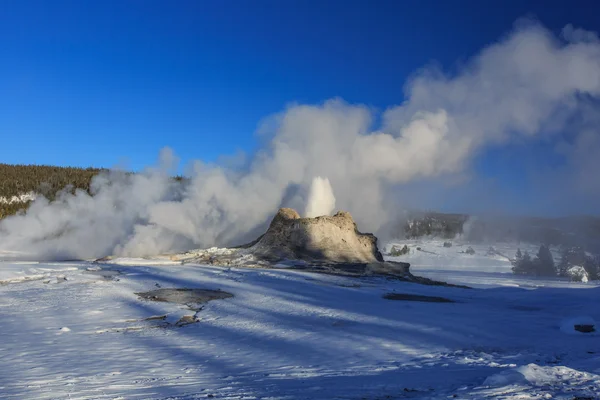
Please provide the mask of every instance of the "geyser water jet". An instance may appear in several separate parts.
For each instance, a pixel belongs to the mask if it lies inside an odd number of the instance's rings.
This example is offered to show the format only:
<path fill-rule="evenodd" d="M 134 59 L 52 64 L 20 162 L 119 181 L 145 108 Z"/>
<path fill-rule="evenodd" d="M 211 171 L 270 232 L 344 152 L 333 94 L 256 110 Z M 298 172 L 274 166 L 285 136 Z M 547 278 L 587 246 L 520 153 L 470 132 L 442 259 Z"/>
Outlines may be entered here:
<path fill-rule="evenodd" d="M 332 187 L 328 178 L 323 178 L 319 176 L 313 178 L 310 188 L 305 213 L 305 217 L 312 218 L 325 215 L 330 215 L 334 211 L 336 202 Z"/>

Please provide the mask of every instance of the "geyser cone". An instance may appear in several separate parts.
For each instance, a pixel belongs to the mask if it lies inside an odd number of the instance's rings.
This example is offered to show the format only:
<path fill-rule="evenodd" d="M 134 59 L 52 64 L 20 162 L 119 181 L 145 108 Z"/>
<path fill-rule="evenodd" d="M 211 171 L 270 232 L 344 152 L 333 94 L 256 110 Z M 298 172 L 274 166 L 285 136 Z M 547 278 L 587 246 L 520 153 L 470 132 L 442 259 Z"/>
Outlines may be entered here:
<path fill-rule="evenodd" d="M 409 270 L 410 264 L 402 262 L 385 262 L 377 246 L 377 238 L 372 234 L 359 232 L 350 213 L 341 211 L 332 216 L 323 216 L 312 218 L 302 218 L 294 209 L 282 208 L 277 212 L 265 234 L 249 244 L 235 248 L 223 249 L 216 248 L 194 251 L 183 254 L 169 256 L 169 259 L 180 262 L 229 266 L 271 268 L 277 268 L 283 265 L 287 268 L 293 268 L 313 272 L 352 276 L 365 276 L 380 275 L 428 285 L 447 285 L 447 284 L 412 275 Z"/>
<path fill-rule="evenodd" d="M 377 247 L 377 238 L 372 234 L 359 232 L 355 223 L 350 213 L 341 211 L 332 216 L 321 216 L 313 218 L 302 218 L 295 210 L 287 208 L 281 208 L 273 219 L 266 233 L 248 248 L 253 254 L 272 259 L 295 259 L 311 261 L 339 263 L 367 263 L 382 262 L 383 258 Z"/>

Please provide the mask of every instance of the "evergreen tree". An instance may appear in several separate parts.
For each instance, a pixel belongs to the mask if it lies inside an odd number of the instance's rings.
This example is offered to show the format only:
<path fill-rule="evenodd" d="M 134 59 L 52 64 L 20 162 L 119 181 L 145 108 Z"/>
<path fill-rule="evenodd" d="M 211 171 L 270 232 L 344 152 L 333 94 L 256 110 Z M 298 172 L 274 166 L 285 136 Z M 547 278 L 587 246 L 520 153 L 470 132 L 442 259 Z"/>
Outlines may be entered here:
<path fill-rule="evenodd" d="M 568 270 L 574 266 L 583 266 L 585 255 L 581 248 L 573 247 L 564 247 L 561 252 L 561 258 L 557 268 L 559 276 L 568 277 Z"/>
<path fill-rule="evenodd" d="M 553 257 L 548 246 L 545 245 L 541 245 L 536 258 L 534 262 L 535 275 L 546 276 L 556 276 L 556 268 L 554 262 Z"/>
<path fill-rule="evenodd" d="M 558 266 L 558 274 L 564 277 L 568 277 L 570 276 L 568 272 L 572 267 L 583 267 L 585 270 L 590 280 L 596 280 L 600 279 L 600 256 L 591 256 L 586 253 L 582 247 L 564 247 L 561 253 L 561 259 Z"/>
<path fill-rule="evenodd" d="M 515 260 L 514 263 L 516 263 L 520 262 L 523 258 L 523 254 L 521 252 L 520 248 L 518 248 L 515 256 Z"/>
<path fill-rule="evenodd" d="M 525 252 L 522 257 L 522 261 L 525 263 L 531 263 L 532 261 L 531 257 L 528 252 L 529 251 L 525 251 Z"/>
<path fill-rule="evenodd" d="M 586 271 L 590 280 L 598 280 L 600 277 L 600 257 L 596 256 L 588 256 L 586 255 L 583 267 Z"/>
<path fill-rule="evenodd" d="M 514 265 L 512 269 L 515 274 L 524 275 L 530 275 L 534 273 L 534 264 L 529 254 L 526 250 L 519 259 L 515 259 Z"/>

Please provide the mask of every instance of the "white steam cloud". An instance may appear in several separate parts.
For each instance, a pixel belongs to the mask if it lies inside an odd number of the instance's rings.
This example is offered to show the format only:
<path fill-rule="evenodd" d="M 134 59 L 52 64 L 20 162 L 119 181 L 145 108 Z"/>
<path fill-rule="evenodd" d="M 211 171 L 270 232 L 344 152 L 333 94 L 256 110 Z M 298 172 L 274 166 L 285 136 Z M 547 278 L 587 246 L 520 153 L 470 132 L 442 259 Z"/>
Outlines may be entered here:
<path fill-rule="evenodd" d="M 0 223 L 0 249 L 25 252 L 37 258 L 89 258 L 111 254 L 140 256 L 197 247 L 238 243 L 267 221 L 280 205 L 303 209 L 307 204 L 307 192 L 315 176 L 327 177 L 329 184 L 318 184 L 328 207 L 314 209 L 310 204 L 306 213 L 329 212 L 333 197 L 328 190 L 333 187 L 337 207 L 351 212 L 362 230 L 377 231 L 400 206 L 389 194 L 398 185 L 421 179 L 445 178 L 464 173 L 475 155 L 487 147 L 536 140 L 553 143 L 565 162 L 563 173 L 573 184 L 573 188 L 597 200 L 600 194 L 600 182 L 595 176 L 599 167 L 600 142 L 598 102 L 600 95 L 600 43 L 596 34 L 567 26 L 560 39 L 537 23 L 522 23 L 506 38 L 484 49 L 456 74 L 447 75 L 435 68 L 427 68 L 417 73 L 406 85 L 404 102 L 385 111 L 380 126 L 373 130 L 374 112 L 368 106 L 348 104 L 336 98 L 319 105 L 295 105 L 266 120 L 260 130 L 271 138 L 267 146 L 255 155 L 245 170 L 195 163 L 189 182 L 177 183 L 168 178 L 167 166 L 132 175 L 115 172 L 97 177 L 93 183 L 93 197 L 84 193 L 64 194 L 54 203 L 38 198 L 26 214 L 7 218 Z M 162 159 L 168 161 L 174 157 L 165 149 Z"/>
<path fill-rule="evenodd" d="M 313 218 L 314 217 L 326 215 L 331 215 L 335 208 L 335 197 L 329 179 L 320 177 L 315 177 L 313 180 L 309 191 L 307 204 L 305 212 L 305 217 Z"/>

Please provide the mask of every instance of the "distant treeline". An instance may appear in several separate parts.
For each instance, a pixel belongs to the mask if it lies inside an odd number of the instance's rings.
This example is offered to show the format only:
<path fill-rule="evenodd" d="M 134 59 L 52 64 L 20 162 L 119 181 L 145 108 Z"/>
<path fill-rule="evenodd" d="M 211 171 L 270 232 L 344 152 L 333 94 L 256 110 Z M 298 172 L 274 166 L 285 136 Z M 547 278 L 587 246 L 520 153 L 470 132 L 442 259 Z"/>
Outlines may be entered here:
<path fill-rule="evenodd" d="M 574 281 L 586 282 L 600 279 L 600 256 L 589 254 L 583 249 L 579 247 L 563 247 L 561 250 L 561 255 L 558 263 L 556 263 L 549 247 L 545 245 L 541 245 L 537 255 L 533 258 L 526 250 L 523 254 L 519 248 L 512 262 L 513 266 L 512 270 L 515 274 L 524 275 L 556 277 L 557 276 L 569 278 Z"/>
<path fill-rule="evenodd" d="M 427 213 L 416 213 L 409 218 L 403 228 L 404 237 L 412 239 L 427 236 L 439 237 L 440 238 L 451 239 L 463 234 L 463 226 L 470 216 L 463 214 L 452 214 L 444 213 L 431 212 Z"/>
<path fill-rule="evenodd" d="M 411 212 L 406 215 L 405 223 L 397 224 L 391 233 L 394 237 L 417 238 L 428 236 L 451 239 L 459 236 L 468 241 L 479 242 L 517 241 L 564 246 L 580 246 L 588 250 L 600 251 L 600 218 L 591 216 L 583 217 L 545 218 L 499 216 L 493 217 L 473 217 L 466 214 L 453 214 L 433 212 Z M 9 165 L 0 163 L 0 219 L 27 208 L 31 201 L 10 202 L 12 198 L 33 193 L 44 196 L 53 201 L 58 192 L 69 186 L 71 190 L 82 189 L 89 192 L 92 177 L 105 170 L 96 168 L 81 168 L 31 165 Z M 180 181 L 187 179 L 178 176 L 173 178 Z"/>
<path fill-rule="evenodd" d="M 502 216 L 491 216 L 475 217 L 464 214 L 448 214 L 433 212 L 414 212 L 408 216 L 400 231 L 392 232 L 398 237 L 413 239 L 427 236 L 448 239 L 460 237 L 466 241 L 475 242 L 519 242 L 534 243 L 558 246 L 581 246 L 589 250 L 600 251 L 600 218 L 593 216 L 580 216 L 553 218 Z"/>
<path fill-rule="evenodd" d="M 30 201 L 22 202 L 9 202 L 14 196 L 21 196 L 32 192 L 43 195 L 50 199 L 54 198 L 58 192 L 69 185 L 73 190 L 78 189 L 89 191 L 91 181 L 93 177 L 103 170 L 96 168 L 82 168 L 49 166 L 29 165 L 16 165 L 0 164 L 0 218 L 15 214 L 20 210 L 25 209 L 29 205 Z"/>

